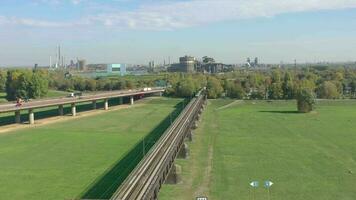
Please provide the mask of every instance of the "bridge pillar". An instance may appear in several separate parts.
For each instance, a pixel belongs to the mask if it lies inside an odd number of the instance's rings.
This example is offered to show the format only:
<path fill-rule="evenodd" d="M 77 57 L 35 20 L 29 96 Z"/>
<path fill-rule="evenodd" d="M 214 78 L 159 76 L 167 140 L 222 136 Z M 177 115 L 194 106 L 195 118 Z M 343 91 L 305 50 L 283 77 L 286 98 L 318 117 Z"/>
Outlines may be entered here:
<path fill-rule="evenodd" d="M 75 103 L 72 103 L 71 106 L 71 110 L 72 116 L 76 116 L 76 107 Z"/>
<path fill-rule="evenodd" d="M 197 121 L 194 121 L 192 128 L 195 129 L 199 128 L 198 127 L 198 125 Z"/>
<path fill-rule="evenodd" d="M 108 99 L 105 99 L 104 102 L 104 110 L 108 110 L 109 108 L 109 106 Z"/>
<path fill-rule="evenodd" d="M 93 102 L 92 100 L 92 105 L 94 110 L 98 108 L 97 107 L 96 100 L 94 100 Z"/>
<path fill-rule="evenodd" d="M 178 165 L 173 163 L 173 164 L 166 178 L 165 183 L 166 184 L 177 184 L 181 182 L 181 176 L 180 178 L 181 172 L 181 167 Z"/>
<path fill-rule="evenodd" d="M 64 114 L 64 110 L 63 105 L 59 105 L 58 109 L 60 117 L 61 116 L 65 115 Z"/>
<path fill-rule="evenodd" d="M 29 124 L 32 125 L 35 123 L 34 114 L 33 109 L 29 109 L 28 114 L 29 112 Z"/>
<path fill-rule="evenodd" d="M 120 97 L 119 100 L 119 105 L 122 105 L 123 103 L 123 97 Z"/>
<path fill-rule="evenodd" d="M 134 103 L 134 97 L 132 96 L 130 96 L 130 105 L 133 105 Z"/>
<path fill-rule="evenodd" d="M 21 123 L 21 117 L 20 110 L 16 111 L 15 112 L 15 122 L 17 123 Z"/>
<path fill-rule="evenodd" d="M 178 153 L 177 158 L 183 159 L 187 159 L 189 156 L 189 148 L 187 144 L 185 143 L 183 143 Z"/>
<path fill-rule="evenodd" d="M 190 142 L 193 141 L 193 137 L 192 130 L 190 129 L 188 129 L 187 136 L 186 135 L 186 140 Z"/>
<path fill-rule="evenodd" d="M 198 114 L 197 116 L 197 120 L 200 121 L 201 117 L 201 114 Z"/>

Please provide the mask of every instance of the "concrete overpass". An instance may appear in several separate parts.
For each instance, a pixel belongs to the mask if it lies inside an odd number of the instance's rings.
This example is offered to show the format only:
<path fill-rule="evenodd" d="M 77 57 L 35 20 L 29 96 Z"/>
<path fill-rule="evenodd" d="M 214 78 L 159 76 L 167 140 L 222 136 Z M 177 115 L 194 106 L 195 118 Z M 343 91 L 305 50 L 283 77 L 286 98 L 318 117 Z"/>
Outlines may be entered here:
<path fill-rule="evenodd" d="M 29 116 L 29 124 L 35 124 L 35 119 L 34 110 L 36 109 L 50 107 L 58 106 L 59 115 L 64 115 L 63 106 L 70 104 L 71 106 L 71 110 L 72 116 L 76 116 L 76 104 L 86 102 L 92 102 L 93 106 L 93 109 L 96 109 L 96 102 L 99 100 L 104 100 L 104 109 L 107 110 L 109 109 L 109 105 L 108 100 L 114 98 L 121 98 L 121 102 L 123 97 L 130 97 L 130 104 L 133 105 L 134 103 L 134 96 L 140 95 L 151 94 L 157 94 L 157 93 L 161 95 L 164 90 L 163 88 L 152 88 L 152 90 L 145 91 L 142 89 L 119 91 L 104 92 L 92 95 L 86 95 L 79 97 L 66 97 L 50 99 L 42 100 L 37 100 L 23 103 L 23 106 L 17 106 L 13 103 L 0 104 L 0 113 L 15 112 L 15 123 L 21 123 L 21 111 L 28 110 Z"/>

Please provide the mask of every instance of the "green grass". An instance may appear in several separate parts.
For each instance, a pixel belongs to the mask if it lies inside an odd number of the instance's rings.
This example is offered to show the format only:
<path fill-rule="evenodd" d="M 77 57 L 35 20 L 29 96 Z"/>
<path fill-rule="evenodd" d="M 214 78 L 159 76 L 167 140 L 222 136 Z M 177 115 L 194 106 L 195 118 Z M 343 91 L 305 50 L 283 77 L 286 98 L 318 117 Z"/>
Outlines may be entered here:
<path fill-rule="evenodd" d="M 69 92 L 54 90 L 48 90 L 48 92 L 46 96 L 46 98 L 50 98 L 61 97 L 66 97 L 69 93 Z"/>
<path fill-rule="evenodd" d="M 107 177 L 123 157 L 128 155 L 131 150 L 141 139 L 149 134 L 163 132 L 156 127 L 161 128 L 168 114 L 177 108 L 176 104 L 181 101 L 177 99 L 169 99 L 163 98 L 149 101 L 144 105 L 116 111 L 110 111 L 106 113 L 53 124 L 47 126 L 35 127 L 21 130 L 0 135 L 0 199 L 25 199 L 29 200 L 48 199 L 70 199 L 77 198 L 89 191 L 105 191 L 99 183 L 105 181 L 104 186 L 113 185 L 116 177 L 112 176 L 108 181 Z M 116 175 L 122 172 L 115 171 Z"/>
<path fill-rule="evenodd" d="M 0 103 L 6 103 L 7 102 L 6 97 L 6 93 L 2 92 L 0 92 Z"/>
<path fill-rule="evenodd" d="M 266 180 L 270 180 L 275 184 L 270 188 L 270 200 L 298 200 L 302 199 L 333 200 L 337 199 L 348 200 L 356 199 L 356 101 L 337 102 L 325 101 L 319 103 L 315 112 L 307 114 L 300 114 L 296 113 L 295 103 L 282 101 L 269 103 L 260 101 L 254 102 L 245 102 L 221 109 L 217 109 L 231 102 L 231 100 L 214 100 L 209 102 L 208 108 L 204 113 L 200 127 L 196 132 L 191 148 L 191 157 L 187 160 L 177 160 L 178 164 L 182 165 L 184 183 L 177 185 L 164 185 L 160 193 L 160 199 L 166 200 L 171 199 L 179 200 L 192 199 L 200 195 L 207 196 L 214 200 L 235 199 L 241 200 L 268 199 L 267 190 L 261 186 L 253 191 L 249 185 L 252 180 L 260 181 L 260 185 Z"/>

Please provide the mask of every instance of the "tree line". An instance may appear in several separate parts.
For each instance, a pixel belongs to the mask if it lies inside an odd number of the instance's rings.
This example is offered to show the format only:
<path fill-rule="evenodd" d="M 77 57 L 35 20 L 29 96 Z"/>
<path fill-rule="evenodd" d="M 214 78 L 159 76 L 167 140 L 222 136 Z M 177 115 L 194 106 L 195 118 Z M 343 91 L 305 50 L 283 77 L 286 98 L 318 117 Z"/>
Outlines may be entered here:
<path fill-rule="evenodd" d="M 160 86 L 167 86 L 166 95 L 178 97 L 192 97 L 200 88 L 207 87 L 209 98 L 215 98 L 226 97 L 240 99 L 269 99 L 273 100 L 284 99 L 297 99 L 310 93 L 313 97 L 325 99 L 352 98 L 356 98 L 356 69 L 350 68 L 310 68 L 292 69 L 285 69 L 253 70 L 243 69 L 228 73 L 212 75 L 200 74 L 169 73 L 149 76 L 88 78 L 79 76 L 73 76 L 62 71 L 32 70 L 21 69 L 7 70 L 0 70 L 0 92 L 6 92 L 8 100 L 13 100 L 18 97 L 23 98 L 39 98 L 45 96 L 49 89 L 67 91 L 101 91 L 118 90 Z"/>

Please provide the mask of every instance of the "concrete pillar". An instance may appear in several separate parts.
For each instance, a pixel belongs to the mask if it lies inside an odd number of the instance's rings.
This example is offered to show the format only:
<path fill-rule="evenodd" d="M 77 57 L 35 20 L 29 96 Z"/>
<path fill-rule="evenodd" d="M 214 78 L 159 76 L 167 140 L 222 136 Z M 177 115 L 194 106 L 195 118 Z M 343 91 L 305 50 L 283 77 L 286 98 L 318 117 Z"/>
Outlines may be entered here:
<path fill-rule="evenodd" d="M 198 114 L 196 119 L 197 119 L 199 122 L 201 118 L 201 114 Z"/>
<path fill-rule="evenodd" d="M 162 92 L 159 92 L 159 93 L 160 98 L 163 94 Z"/>
<path fill-rule="evenodd" d="M 173 163 L 173 164 L 166 178 L 165 183 L 166 184 L 177 184 L 181 182 L 181 168 L 180 166 Z"/>
<path fill-rule="evenodd" d="M 15 122 L 17 123 L 21 123 L 21 117 L 20 110 L 16 111 L 15 112 Z"/>
<path fill-rule="evenodd" d="M 64 115 L 64 110 L 63 105 L 59 105 L 58 110 L 59 108 L 59 115 L 62 116 Z"/>
<path fill-rule="evenodd" d="M 34 114 L 33 109 L 29 109 L 29 124 L 32 125 L 35 123 Z"/>
<path fill-rule="evenodd" d="M 185 143 L 183 143 L 178 153 L 177 158 L 184 159 L 188 158 L 189 154 L 189 148 L 187 144 Z"/>
<path fill-rule="evenodd" d="M 134 103 L 134 97 L 132 96 L 130 96 L 130 105 L 133 105 Z"/>
<path fill-rule="evenodd" d="M 92 102 L 93 108 L 94 110 L 98 108 L 97 107 L 96 100 L 95 100 L 93 101 Z"/>
<path fill-rule="evenodd" d="M 119 105 L 123 104 L 123 97 L 120 97 L 119 100 Z"/>
<path fill-rule="evenodd" d="M 104 102 L 104 110 L 108 110 L 109 108 L 109 106 L 108 99 L 105 99 Z"/>
<path fill-rule="evenodd" d="M 186 141 L 190 141 L 189 142 L 193 141 L 193 135 L 191 130 L 189 129 L 187 132 Z"/>
<path fill-rule="evenodd" d="M 76 116 L 76 107 L 75 103 L 72 103 L 71 106 L 71 110 L 72 116 Z"/>
<path fill-rule="evenodd" d="M 194 121 L 192 128 L 195 129 L 199 128 L 198 127 L 198 125 L 197 121 Z"/>

